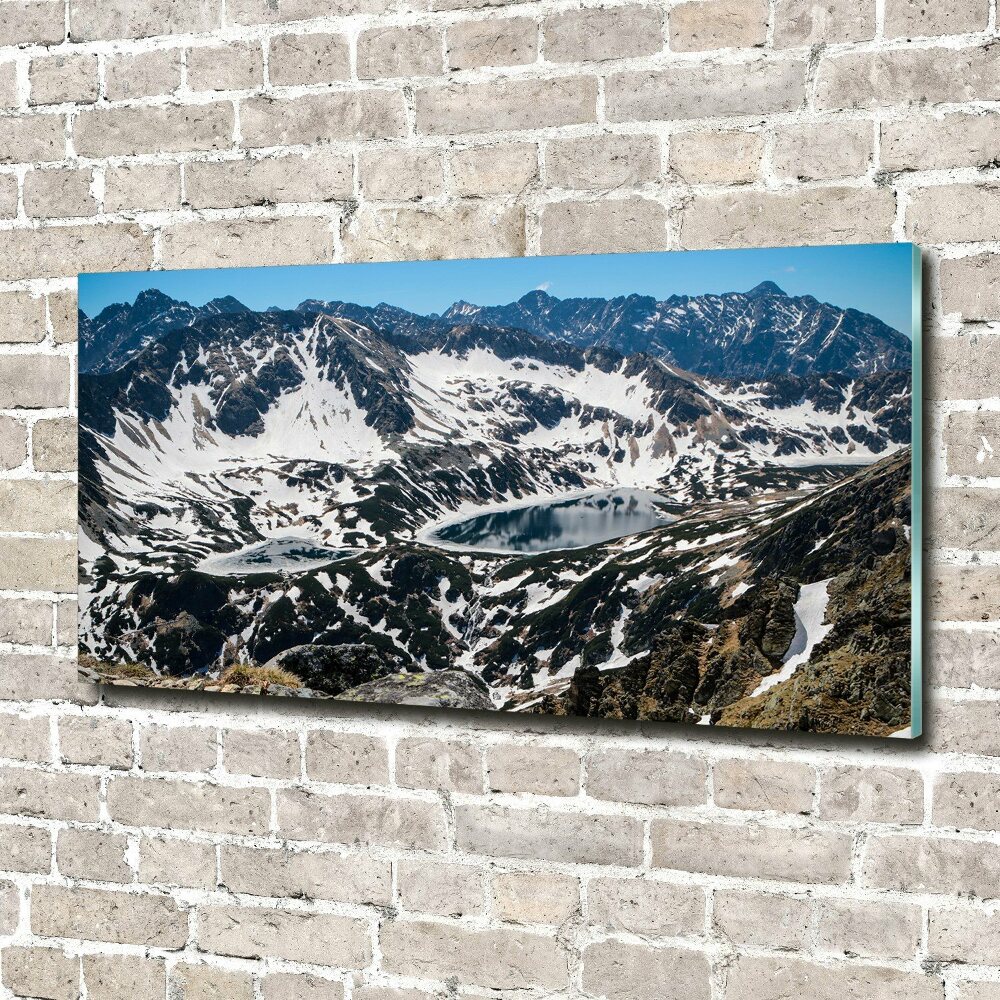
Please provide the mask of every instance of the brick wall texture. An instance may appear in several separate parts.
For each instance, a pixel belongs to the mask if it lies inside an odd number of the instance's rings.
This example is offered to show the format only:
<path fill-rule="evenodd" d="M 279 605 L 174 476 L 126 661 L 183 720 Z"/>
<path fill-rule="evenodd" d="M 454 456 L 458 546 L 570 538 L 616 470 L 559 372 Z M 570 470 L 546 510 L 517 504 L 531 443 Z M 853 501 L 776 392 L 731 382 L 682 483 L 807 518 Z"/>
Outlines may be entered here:
<path fill-rule="evenodd" d="M 64 1000 L 414 1000 L 501 997 L 633 1000 L 997 1000 L 1000 992 L 1000 37 L 993 0 L 0 0 L 0 996 Z M 75 274 L 79 271 L 905 240 L 927 247 L 927 738 L 914 745 L 628 725 L 201 698 L 80 686 L 75 679 Z"/>

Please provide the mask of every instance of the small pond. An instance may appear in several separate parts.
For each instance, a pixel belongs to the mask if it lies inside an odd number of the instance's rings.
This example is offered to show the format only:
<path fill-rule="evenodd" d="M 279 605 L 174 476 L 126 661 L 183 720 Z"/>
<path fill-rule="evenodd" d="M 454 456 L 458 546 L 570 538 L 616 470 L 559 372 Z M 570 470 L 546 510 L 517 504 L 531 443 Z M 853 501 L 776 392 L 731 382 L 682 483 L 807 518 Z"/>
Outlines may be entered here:
<path fill-rule="evenodd" d="M 460 520 L 452 520 L 422 533 L 422 541 L 451 548 L 465 548 L 484 551 L 533 553 L 590 546 L 664 525 L 676 519 L 663 508 L 663 499 L 648 491 L 633 489 L 614 489 L 573 496 L 541 503 L 486 512 Z"/>
<path fill-rule="evenodd" d="M 285 537 L 265 540 L 231 552 L 214 554 L 207 557 L 196 568 L 200 571 L 215 576 L 241 576 L 254 573 L 280 572 L 300 572 L 320 567 L 340 559 L 348 558 L 356 554 L 355 549 L 334 549 L 318 545 L 309 540 Z"/>

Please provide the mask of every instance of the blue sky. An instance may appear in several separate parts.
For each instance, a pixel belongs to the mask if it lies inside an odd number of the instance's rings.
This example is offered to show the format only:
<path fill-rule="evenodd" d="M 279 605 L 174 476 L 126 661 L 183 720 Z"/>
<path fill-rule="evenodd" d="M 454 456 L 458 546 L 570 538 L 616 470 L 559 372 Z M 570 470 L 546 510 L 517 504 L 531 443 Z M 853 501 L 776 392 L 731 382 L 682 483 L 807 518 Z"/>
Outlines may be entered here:
<path fill-rule="evenodd" d="M 251 308 L 291 307 L 308 298 L 349 301 L 368 306 L 385 302 L 420 313 L 440 312 L 460 298 L 483 306 L 508 303 L 539 287 L 558 297 L 594 296 L 608 298 L 635 292 L 663 299 L 672 295 L 744 291 L 767 279 L 775 282 L 791 295 L 811 294 L 822 301 L 871 313 L 907 335 L 911 332 L 912 276 L 910 244 L 876 245 L 526 258 L 125 273 L 80 275 L 79 287 L 80 309 L 92 316 L 112 302 L 131 302 L 144 289 L 157 288 L 172 297 L 201 305 L 213 298 L 232 295 Z"/>

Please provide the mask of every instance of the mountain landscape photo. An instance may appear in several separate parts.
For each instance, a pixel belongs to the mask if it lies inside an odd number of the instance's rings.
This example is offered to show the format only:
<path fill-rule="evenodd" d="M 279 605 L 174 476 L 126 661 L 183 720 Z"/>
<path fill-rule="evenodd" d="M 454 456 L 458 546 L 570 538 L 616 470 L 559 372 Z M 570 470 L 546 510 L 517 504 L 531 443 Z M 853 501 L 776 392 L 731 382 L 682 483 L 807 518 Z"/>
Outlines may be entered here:
<path fill-rule="evenodd" d="M 80 670 L 91 681 L 359 701 L 876 736 L 914 735 L 912 620 L 913 247 L 901 246 L 667 254 L 80 276 Z"/>

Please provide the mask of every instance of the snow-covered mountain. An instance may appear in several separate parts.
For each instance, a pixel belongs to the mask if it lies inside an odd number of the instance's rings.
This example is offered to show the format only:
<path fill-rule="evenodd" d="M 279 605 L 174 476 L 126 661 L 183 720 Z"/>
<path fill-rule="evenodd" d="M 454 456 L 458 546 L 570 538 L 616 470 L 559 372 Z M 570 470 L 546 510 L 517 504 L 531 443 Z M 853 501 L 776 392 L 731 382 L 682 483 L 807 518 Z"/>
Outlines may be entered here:
<path fill-rule="evenodd" d="M 86 323 L 90 370 L 80 375 L 82 649 L 106 661 L 127 658 L 175 675 L 214 669 L 237 658 L 259 663 L 300 646 L 330 654 L 360 644 L 377 651 L 373 667 L 341 652 L 306 678 L 332 694 L 391 669 L 464 669 L 487 681 L 494 704 L 536 711 L 543 685 L 552 711 L 582 696 L 573 685 L 577 669 L 633 670 L 661 648 L 662 629 L 682 612 L 715 623 L 731 605 L 742 615 L 793 614 L 798 566 L 827 580 L 859 563 L 851 532 L 895 532 L 906 514 L 899 497 L 910 431 L 909 365 L 874 371 L 774 372 L 741 380 L 689 372 L 653 354 L 571 342 L 472 316 L 418 317 L 386 305 L 376 309 L 310 300 L 294 310 L 251 311 L 230 298 L 197 310 L 150 291 L 130 307 L 112 307 Z M 428 527 L 463 513 L 619 486 L 657 491 L 678 522 L 637 537 L 532 560 L 470 556 L 422 544 Z M 783 660 L 768 653 L 762 661 L 740 662 L 738 692 L 716 682 L 674 708 L 644 709 L 645 717 L 682 718 L 719 710 L 752 693 Z M 777 564 L 769 533 L 819 500 L 827 509 L 803 552 L 786 540 Z M 774 576 L 793 581 L 755 611 L 738 597 Z M 882 504 L 871 526 L 853 510 L 851 475 Z M 872 464 L 893 469 L 891 485 L 864 477 Z"/>

